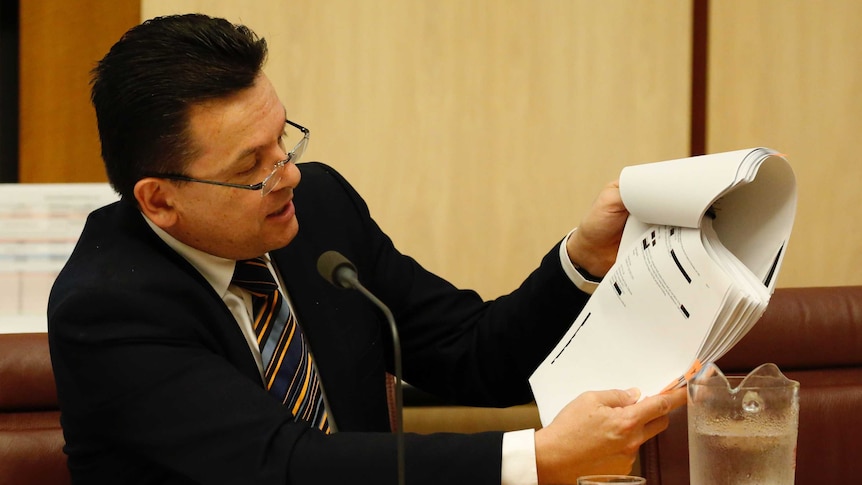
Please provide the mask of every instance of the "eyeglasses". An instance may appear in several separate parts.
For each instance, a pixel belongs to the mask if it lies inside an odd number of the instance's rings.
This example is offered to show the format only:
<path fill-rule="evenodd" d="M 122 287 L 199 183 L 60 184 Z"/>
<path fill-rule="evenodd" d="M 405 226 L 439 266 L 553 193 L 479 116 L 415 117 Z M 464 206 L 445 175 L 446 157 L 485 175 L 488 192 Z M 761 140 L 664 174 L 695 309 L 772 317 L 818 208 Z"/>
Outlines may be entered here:
<path fill-rule="evenodd" d="M 261 197 L 265 197 L 277 187 L 282 177 L 283 169 L 287 164 L 296 162 L 303 154 L 307 147 L 310 133 L 308 129 L 285 118 L 285 124 L 294 127 L 302 132 L 303 136 L 290 152 L 288 153 L 286 158 L 275 163 L 271 172 L 264 180 L 256 184 L 240 184 L 217 181 L 206 180 L 189 177 L 181 174 L 171 173 L 161 173 L 149 175 L 153 177 L 181 181 L 201 183 L 257 191 L 261 190 Z"/>

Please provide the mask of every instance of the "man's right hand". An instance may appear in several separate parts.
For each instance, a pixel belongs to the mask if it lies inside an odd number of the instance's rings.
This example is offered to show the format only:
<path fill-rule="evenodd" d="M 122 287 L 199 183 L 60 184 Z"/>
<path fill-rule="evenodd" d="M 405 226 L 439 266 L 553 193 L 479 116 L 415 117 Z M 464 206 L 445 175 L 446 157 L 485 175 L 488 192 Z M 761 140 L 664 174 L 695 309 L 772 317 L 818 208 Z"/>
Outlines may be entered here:
<path fill-rule="evenodd" d="M 686 403 L 686 390 L 682 388 L 660 395 L 648 397 L 639 402 L 640 392 L 634 389 L 628 391 L 616 390 L 586 392 L 567 405 L 548 426 L 536 432 L 535 443 L 539 484 L 556 484 L 575 483 L 579 476 L 595 474 L 625 474 L 630 472 L 640 447 L 643 443 L 668 427 L 668 412 Z"/>

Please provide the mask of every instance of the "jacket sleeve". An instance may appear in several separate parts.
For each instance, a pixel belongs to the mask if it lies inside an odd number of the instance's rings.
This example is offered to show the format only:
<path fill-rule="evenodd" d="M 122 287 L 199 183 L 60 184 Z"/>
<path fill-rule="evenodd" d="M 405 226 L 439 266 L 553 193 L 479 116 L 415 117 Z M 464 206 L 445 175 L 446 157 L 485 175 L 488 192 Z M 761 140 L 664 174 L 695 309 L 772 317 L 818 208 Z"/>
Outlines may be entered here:
<path fill-rule="evenodd" d="M 316 193 L 303 195 L 314 211 L 313 217 L 300 220 L 301 232 L 325 234 L 336 231 L 339 236 L 325 243 L 344 253 L 357 266 L 362 283 L 392 309 L 401 339 L 405 381 L 426 391 L 461 404 L 487 406 L 506 406 L 530 402 L 532 396 L 527 379 L 572 323 L 590 296 L 575 287 L 564 271 L 559 260 L 559 240 L 546 255 L 538 266 L 514 292 L 490 301 L 484 301 L 476 292 L 457 288 L 424 268 L 416 261 L 398 251 L 391 240 L 373 219 L 364 201 L 345 179 L 331 168 L 321 164 L 304 164 L 303 180 L 309 179 Z M 389 366 L 392 371 L 391 346 L 386 338 Z"/>

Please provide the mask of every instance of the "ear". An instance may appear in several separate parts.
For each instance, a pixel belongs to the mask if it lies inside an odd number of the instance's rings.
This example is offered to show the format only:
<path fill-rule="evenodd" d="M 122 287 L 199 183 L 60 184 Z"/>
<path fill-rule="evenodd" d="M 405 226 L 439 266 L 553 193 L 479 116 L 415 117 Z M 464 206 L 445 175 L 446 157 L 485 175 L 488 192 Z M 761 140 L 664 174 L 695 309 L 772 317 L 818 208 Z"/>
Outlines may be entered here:
<path fill-rule="evenodd" d="M 175 186 L 166 180 L 150 177 L 139 180 L 135 185 L 134 194 L 136 199 L 142 212 L 155 224 L 163 229 L 168 229 L 176 223 L 177 219 L 177 213 L 174 203 Z"/>

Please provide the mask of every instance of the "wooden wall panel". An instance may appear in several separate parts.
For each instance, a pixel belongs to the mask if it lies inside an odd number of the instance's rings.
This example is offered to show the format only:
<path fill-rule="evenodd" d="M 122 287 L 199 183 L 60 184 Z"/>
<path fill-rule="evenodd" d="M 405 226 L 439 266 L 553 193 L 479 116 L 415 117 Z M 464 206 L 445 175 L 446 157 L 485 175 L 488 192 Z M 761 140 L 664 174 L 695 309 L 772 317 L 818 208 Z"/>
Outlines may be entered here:
<path fill-rule="evenodd" d="M 76 0 L 59 2 L 52 0 L 26 0 L 20 2 L 20 53 L 19 178 L 21 182 L 100 182 L 106 180 L 101 158 L 94 112 L 89 101 L 89 72 L 115 41 L 129 28 L 139 22 L 140 2 L 136 0 Z"/>
<path fill-rule="evenodd" d="M 767 146 L 786 152 L 796 173 L 799 187 L 799 203 L 794 230 L 779 280 L 779 286 L 862 284 L 862 232 L 854 228 L 862 215 L 862 199 L 858 186 L 862 178 L 862 165 L 853 145 L 862 131 L 862 63 L 862 3 L 855 0 L 755 0 L 722 0 L 711 2 L 708 123 L 708 150 L 717 151 L 754 146 Z"/>
<path fill-rule="evenodd" d="M 474 288 L 488 298 L 513 289 L 564 234 L 573 227 L 604 183 L 615 178 L 624 165 L 688 155 L 691 1 L 681 0 L 663 2 L 526 0 L 460 0 L 422 1 L 379 0 L 257 1 L 142 0 L 142 18 L 178 12 L 200 11 L 246 24 L 268 39 L 272 54 L 266 71 L 276 86 L 291 118 L 311 128 L 311 143 L 305 158 L 326 161 L 344 173 L 365 197 L 375 217 L 401 249 L 458 285 Z"/>

